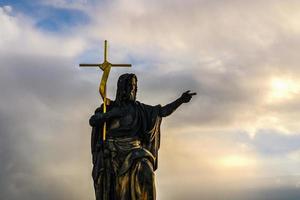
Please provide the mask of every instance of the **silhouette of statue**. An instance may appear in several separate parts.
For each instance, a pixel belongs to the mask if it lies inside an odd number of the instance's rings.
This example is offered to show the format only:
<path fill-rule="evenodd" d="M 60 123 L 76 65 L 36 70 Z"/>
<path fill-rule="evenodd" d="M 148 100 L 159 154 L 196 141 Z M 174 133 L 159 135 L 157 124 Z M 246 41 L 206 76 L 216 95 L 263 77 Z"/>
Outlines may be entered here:
<path fill-rule="evenodd" d="M 153 106 L 147 105 L 136 101 L 137 85 L 137 77 L 133 74 L 124 74 L 119 77 L 118 81 L 116 97 L 107 108 L 107 112 L 103 114 L 103 105 L 95 110 L 95 114 L 90 118 L 89 122 L 92 127 L 91 150 L 92 150 L 93 170 L 92 175 L 94 182 L 94 186 L 97 200 L 152 200 L 156 199 L 154 172 L 157 168 L 158 152 L 160 144 L 160 126 L 162 118 L 168 116 L 176 110 L 181 104 L 189 102 L 196 93 L 184 92 L 178 99 L 171 103 L 164 106 L 159 105 Z M 104 142 L 102 132 L 104 123 L 106 123 L 107 129 L 107 137 Z"/>

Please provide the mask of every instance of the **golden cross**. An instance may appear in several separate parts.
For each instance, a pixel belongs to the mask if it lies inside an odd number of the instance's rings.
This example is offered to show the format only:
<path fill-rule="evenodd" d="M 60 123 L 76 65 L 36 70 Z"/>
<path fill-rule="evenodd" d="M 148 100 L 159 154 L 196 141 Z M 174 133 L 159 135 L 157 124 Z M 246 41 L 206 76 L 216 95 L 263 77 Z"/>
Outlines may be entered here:
<path fill-rule="evenodd" d="M 99 67 L 103 72 L 103 73 L 99 88 L 99 92 L 103 100 L 103 113 L 106 113 L 106 106 L 109 105 L 110 101 L 111 100 L 106 97 L 106 85 L 110 71 L 111 67 L 131 67 L 131 64 L 111 64 L 107 59 L 107 42 L 105 39 L 104 46 L 104 62 L 101 64 L 80 64 L 80 67 Z M 107 139 L 106 138 L 106 123 L 104 123 L 103 128 L 103 140 Z"/>

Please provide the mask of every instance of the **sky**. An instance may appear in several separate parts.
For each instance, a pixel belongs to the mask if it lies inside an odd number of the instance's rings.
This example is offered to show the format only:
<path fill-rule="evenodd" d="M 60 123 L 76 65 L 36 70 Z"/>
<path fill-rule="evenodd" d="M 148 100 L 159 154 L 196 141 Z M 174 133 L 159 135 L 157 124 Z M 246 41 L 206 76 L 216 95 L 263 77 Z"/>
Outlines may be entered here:
<path fill-rule="evenodd" d="M 103 42 L 108 39 L 109 47 L 108 58 L 111 63 L 132 63 L 132 68 L 112 68 L 108 84 L 108 96 L 114 100 L 118 76 L 124 73 L 135 73 L 138 78 L 138 100 L 149 105 L 164 105 L 176 99 L 185 91 L 189 89 L 198 93 L 190 103 L 182 105 L 175 113 L 163 120 L 159 165 L 156 174 L 157 199 L 170 200 L 228 200 L 300 200 L 300 97 L 300 58 L 298 54 L 300 50 L 300 2 L 296 0 L 243 0 L 171 0 L 130 0 L 101 1 L 91 0 L 51 0 L 29 1 L 1 0 L 0 6 L 0 199 L 11 200 L 23 199 L 70 200 L 95 199 L 91 174 L 90 135 L 91 129 L 87 120 L 101 103 L 98 87 L 102 71 L 95 68 L 79 68 L 79 63 L 98 63 L 103 61 Z"/>

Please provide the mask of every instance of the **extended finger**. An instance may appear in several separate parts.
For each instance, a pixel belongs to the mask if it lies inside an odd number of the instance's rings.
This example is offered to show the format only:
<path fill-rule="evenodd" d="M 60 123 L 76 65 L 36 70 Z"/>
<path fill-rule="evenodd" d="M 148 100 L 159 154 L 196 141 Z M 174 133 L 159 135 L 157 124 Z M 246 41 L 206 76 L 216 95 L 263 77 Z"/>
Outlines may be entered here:
<path fill-rule="evenodd" d="M 184 92 L 184 93 L 188 94 L 190 91 L 191 90 L 188 90 Z"/>
<path fill-rule="evenodd" d="M 193 95 L 197 95 L 197 93 L 196 92 L 192 93 L 188 93 L 193 96 Z"/>

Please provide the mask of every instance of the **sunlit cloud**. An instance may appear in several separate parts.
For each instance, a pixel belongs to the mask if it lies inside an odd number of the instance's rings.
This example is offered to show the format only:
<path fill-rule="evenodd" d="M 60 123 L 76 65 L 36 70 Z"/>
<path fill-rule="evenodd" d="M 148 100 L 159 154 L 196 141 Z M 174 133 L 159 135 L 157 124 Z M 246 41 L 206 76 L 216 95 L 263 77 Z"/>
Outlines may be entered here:
<path fill-rule="evenodd" d="M 159 165 L 156 175 L 159 199 L 221 199 L 243 200 L 256 199 L 276 199 L 279 193 L 287 200 L 293 194 L 297 200 L 300 196 L 293 190 L 299 187 L 299 164 L 300 106 L 299 57 L 300 45 L 299 3 L 293 0 L 247 1 L 185 1 L 159 1 L 111 1 L 59 0 L 51 1 L 45 0 L 33 5 L 44 9 L 57 9 L 61 12 L 79 12 L 90 19 L 74 26 L 67 22 L 59 29 L 49 30 L 40 26 L 42 13 L 34 16 L 25 9 L 21 12 L 12 4 L 0 6 L 0 89 L 1 93 L 0 114 L 1 135 L 0 150 L 0 198 L 14 200 L 22 198 L 29 199 L 93 199 L 90 152 L 90 128 L 87 120 L 101 102 L 97 90 L 101 71 L 96 69 L 79 69 L 78 62 L 99 62 L 102 58 L 104 38 L 109 41 L 109 57 L 114 63 L 130 62 L 134 66 L 129 69 L 115 69 L 111 71 L 108 88 L 109 96 L 114 99 L 118 75 L 127 72 L 136 73 L 138 77 L 138 100 L 151 105 L 159 104 L 164 105 L 176 99 L 184 91 L 188 89 L 198 92 L 192 102 L 181 107 L 170 117 L 163 119 Z M 66 21 L 67 16 L 55 16 L 58 24 Z"/>
<path fill-rule="evenodd" d="M 300 83 L 297 81 L 293 80 L 289 78 L 283 79 L 285 78 L 272 78 L 270 82 L 271 87 L 270 91 L 271 90 L 269 95 L 268 100 L 270 103 L 278 102 L 291 99 L 292 98 L 299 94 L 300 90 Z"/>
<path fill-rule="evenodd" d="M 225 157 L 221 158 L 218 164 L 219 165 L 225 168 L 233 168 L 231 169 L 238 168 L 249 167 L 255 165 L 256 159 L 247 157 L 248 156 L 238 155 L 230 155 L 226 156 L 223 156 Z"/>

